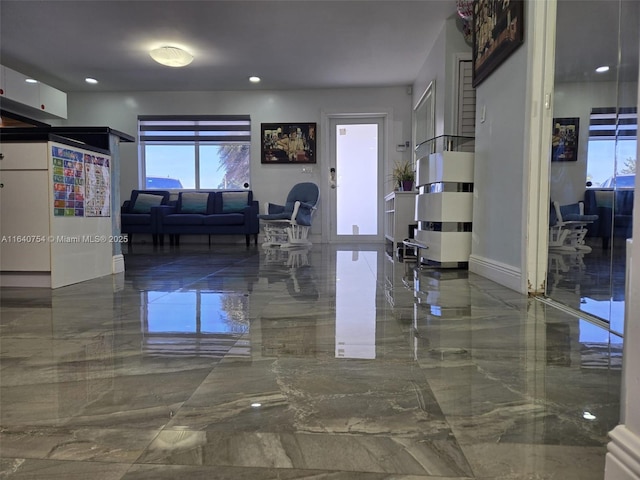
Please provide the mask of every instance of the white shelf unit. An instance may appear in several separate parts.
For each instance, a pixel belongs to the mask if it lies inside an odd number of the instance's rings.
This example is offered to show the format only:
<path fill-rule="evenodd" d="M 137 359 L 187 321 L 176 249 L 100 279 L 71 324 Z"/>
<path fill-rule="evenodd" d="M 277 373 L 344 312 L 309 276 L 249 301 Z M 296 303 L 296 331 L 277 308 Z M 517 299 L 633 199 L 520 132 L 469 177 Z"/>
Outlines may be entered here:
<path fill-rule="evenodd" d="M 402 244 L 403 240 L 409 237 L 409 225 L 415 224 L 416 192 L 407 192 L 395 191 L 385 195 L 385 243 L 391 243 L 392 251 Z"/>
<path fill-rule="evenodd" d="M 416 217 L 418 221 L 418 229 L 415 236 L 416 241 L 429 247 L 421 251 L 422 260 L 443 267 L 467 267 L 471 251 L 473 204 L 474 154 L 470 152 L 454 151 L 443 151 L 419 157 L 417 164 L 417 182 L 419 193 L 416 202 Z"/>

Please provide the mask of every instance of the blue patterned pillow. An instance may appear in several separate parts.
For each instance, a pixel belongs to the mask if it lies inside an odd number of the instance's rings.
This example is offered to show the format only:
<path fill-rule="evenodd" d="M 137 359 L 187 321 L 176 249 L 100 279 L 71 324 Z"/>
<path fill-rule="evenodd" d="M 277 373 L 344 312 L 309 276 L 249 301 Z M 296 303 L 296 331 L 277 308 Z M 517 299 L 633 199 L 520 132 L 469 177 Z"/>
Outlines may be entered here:
<path fill-rule="evenodd" d="M 191 192 L 186 193 L 181 193 L 181 202 L 180 213 L 188 213 L 207 214 L 207 204 L 209 196 L 209 193 Z"/>
<path fill-rule="evenodd" d="M 223 213 L 243 212 L 247 206 L 249 197 L 248 192 L 222 192 L 222 209 Z"/>
<path fill-rule="evenodd" d="M 150 213 L 152 207 L 156 206 L 160 206 L 163 200 L 163 195 L 139 193 L 135 200 L 134 204 L 131 210 L 134 213 Z"/>

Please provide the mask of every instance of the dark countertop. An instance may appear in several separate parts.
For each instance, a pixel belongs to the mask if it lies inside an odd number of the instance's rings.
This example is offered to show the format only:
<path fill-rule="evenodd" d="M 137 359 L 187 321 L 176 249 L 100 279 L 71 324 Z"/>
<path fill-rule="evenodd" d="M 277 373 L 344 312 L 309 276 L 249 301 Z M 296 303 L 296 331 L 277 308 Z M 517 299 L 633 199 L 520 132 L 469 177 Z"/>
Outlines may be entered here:
<path fill-rule="evenodd" d="M 67 145 L 85 149 L 105 154 L 110 154 L 110 135 L 114 135 L 118 137 L 121 142 L 134 142 L 135 138 L 129 135 L 109 127 L 45 127 L 23 128 L 0 128 L 0 142 L 30 142 L 55 141 Z"/>

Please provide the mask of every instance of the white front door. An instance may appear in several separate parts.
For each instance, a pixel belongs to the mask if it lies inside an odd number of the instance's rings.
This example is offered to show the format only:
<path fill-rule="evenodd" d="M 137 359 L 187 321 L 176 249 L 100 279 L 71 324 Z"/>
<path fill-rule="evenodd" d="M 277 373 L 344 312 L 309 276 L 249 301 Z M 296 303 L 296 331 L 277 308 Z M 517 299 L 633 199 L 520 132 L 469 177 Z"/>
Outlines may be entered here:
<path fill-rule="evenodd" d="M 384 154 L 384 126 L 385 118 L 381 116 L 336 116 L 329 119 L 330 150 L 330 185 L 329 192 L 330 242 L 361 243 L 382 241 L 381 208 L 382 177 Z"/>

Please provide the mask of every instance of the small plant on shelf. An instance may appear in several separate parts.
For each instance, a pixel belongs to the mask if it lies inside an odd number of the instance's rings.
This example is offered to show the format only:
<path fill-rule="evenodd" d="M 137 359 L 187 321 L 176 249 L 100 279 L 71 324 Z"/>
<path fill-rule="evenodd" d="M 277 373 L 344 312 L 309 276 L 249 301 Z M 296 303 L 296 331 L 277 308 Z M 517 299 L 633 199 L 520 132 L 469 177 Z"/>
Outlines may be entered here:
<path fill-rule="evenodd" d="M 396 161 L 392 170 L 391 175 L 394 187 L 402 191 L 409 191 L 413 190 L 413 185 L 415 181 L 415 172 L 412 163 L 408 161 Z"/>

